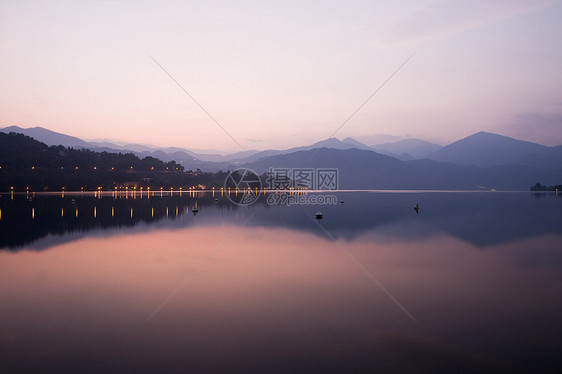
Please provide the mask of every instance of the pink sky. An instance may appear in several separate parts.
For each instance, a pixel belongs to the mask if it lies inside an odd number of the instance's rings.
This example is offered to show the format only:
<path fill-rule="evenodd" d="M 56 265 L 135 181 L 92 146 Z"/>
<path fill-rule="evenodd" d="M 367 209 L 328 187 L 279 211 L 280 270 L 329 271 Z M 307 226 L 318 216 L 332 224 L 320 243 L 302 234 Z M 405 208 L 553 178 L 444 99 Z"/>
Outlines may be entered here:
<path fill-rule="evenodd" d="M 558 1 L 500 1 L 399 1 L 390 3 L 289 1 L 280 3 L 216 1 L 190 4 L 186 2 L 36 2 L 0 1 L 0 126 L 43 127 L 89 140 L 101 139 L 198 149 L 237 151 L 241 148 L 149 57 L 148 52 L 246 149 L 284 148 L 312 143 L 328 137 L 414 52 L 414 57 L 335 135 L 340 138 L 351 136 L 370 145 L 375 134 L 418 137 L 444 144 L 483 130 L 550 145 L 562 144 L 562 30 L 558 24 L 562 16 L 562 4 Z"/>

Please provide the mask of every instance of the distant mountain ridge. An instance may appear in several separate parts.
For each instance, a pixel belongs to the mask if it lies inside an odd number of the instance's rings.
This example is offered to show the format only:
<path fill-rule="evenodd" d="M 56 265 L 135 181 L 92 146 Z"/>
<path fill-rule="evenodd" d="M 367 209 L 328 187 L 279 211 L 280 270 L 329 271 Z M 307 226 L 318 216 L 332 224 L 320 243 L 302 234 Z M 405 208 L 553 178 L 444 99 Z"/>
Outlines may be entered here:
<path fill-rule="evenodd" d="M 350 149 L 316 148 L 315 149 L 267 157 L 244 165 L 260 174 L 267 172 L 271 168 L 336 168 L 339 172 L 339 188 L 344 189 L 442 189 L 465 189 L 472 190 L 484 187 L 488 189 L 519 190 L 526 190 L 538 180 L 542 180 L 549 184 L 561 183 L 562 175 L 560 170 L 536 168 L 522 165 L 502 165 L 489 168 L 482 168 L 471 166 L 463 166 L 426 159 L 422 160 L 404 161 L 368 150 Z"/>
<path fill-rule="evenodd" d="M 237 159 L 234 161 L 245 162 L 251 162 L 256 161 L 264 157 L 268 157 L 276 155 L 286 154 L 319 148 L 349 149 L 355 148 L 360 149 L 371 149 L 366 145 L 352 138 L 348 138 L 340 140 L 336 138 L 330 138 L 305 146 L 295 147 L 283 150 L 266 150 L 241 159 Z"/>
<path fill-rule="evenodd" d="M 222 169 L 226 170 L 231 164 L 230 162 L 216 162 L 200 159 L 198 154 L 192 153 L 191 151 L 179 148 L 167 148 L 161 149 L 135 144 L 118 145 L 110 142 L 94 142 L 90 143 L 76 137 L 70 136 L 52 131 L 41 127 L 27 128 L 23 128 L 16 126 L 10 126 L 0 130 L 0 132 L 7 133 L 13 132 L 23 134 L 50 146 L 54 146 L 61 145 L 65 147 L 81 149 L 89 149 L 98 152 L 121 153 L 132 153 L 139 157 L 143 158 L 148 156 L 157 158 L 165 162 L 176 161 L 188 169 L 194 170 L 198 169 L 216 172 Z M 221 155 L 205 155 L 209 158 Z M 247 151 L 251 154 L 252 151 Z"/>
<path fill-rule="evenodd" d="M 441 145 L 418 139 L 407 139 L 399 141 L 374 145 L 369 147 L 377 152 L 391 156 L 402 160 L 423 159 L 442 148 Z"/>
<path fill-rule="evenodd" d="M 453 163 L 468 166 L 489 167 L 508 164 L 523 165 L 542 168 L 553 168 L 562 169 L 562 146 L 550 147 L 538 144 L 511 138 L 506 136 L 485 132 L 479 132 L 443 147 L 427 157 L 433 160 Z"/>
<path fill-rule="evenodd" d="M 48 145 L 62 145 L 66 147 L 81 148 L 88 148 L 92 145 L 83 140 L 76 137 L 67 135 L 49 130 L 42 127 L 24 128 L 16 126 L 10 126 L 5 128 L 0 129 L 0 132 L 8 133 L 12 132 L 24 134 Z"/>
<path fill-rule="evenodd" d="M 244 166 L 263 172 L 270 167 L 331 167 L 342 168 L 343 185 L 347 188 L 442 188 L 475 188 L 479 186 L 494 188 L 507 188 L 526 189 L 538 182 L 549 184 L 560 184 L 562 175 L 562 146 L 550 147 L 486 132 L 477 133 L 443 147 L 420 139 L 408 139 L 371 146 L 366 145 L 350 137 L 343 139 L 329 138 L 307 146 L 295 147 L 283 150 L 275 150 L 239 152 L 231 155 L 205 155 L 207 159 L 201 159 L 199 155 L 182 148 L 153 148 L 148 146 L 131 144 L 121 146 L 106 142 L 102 145 L 113 145 L 118 148 L 99 147 L 77 138 L 40 128 L 23 129 L 15 126 L 0 129 L 3 132 L 17 132 L 29 135 L 33 134 L 46 144 L 53 145 L 61 144 L 67 147 L 88 148 L 98 152 L 123 153 L 132 153 L 142 158 L 149 156 L 167 162 L 176 161 L 187 169 L 213 172 L 231 170 Z M 210 158 L 220 161 L 209 161 Z"/>

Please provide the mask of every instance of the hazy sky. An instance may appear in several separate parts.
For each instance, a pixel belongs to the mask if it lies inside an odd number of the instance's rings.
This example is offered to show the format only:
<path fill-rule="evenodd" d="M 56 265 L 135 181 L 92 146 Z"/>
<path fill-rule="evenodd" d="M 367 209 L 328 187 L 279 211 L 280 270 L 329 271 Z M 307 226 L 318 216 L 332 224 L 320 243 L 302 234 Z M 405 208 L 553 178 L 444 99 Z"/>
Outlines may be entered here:
<path fill-rule="evenodd" d="M 23 127 L 40 126 L 86 139 L 109 139 L 148 144 L 237 151 L 241 148 L 151 59 L 151 55 L 246 149 L 284 148 L 312 143 L 328 137 L 413 53 L 407 64 L 335 135 L 340 138 L 351 136 L 372 145 L 376 134 L 419 137 L 444 144 L 482 130 L 551 145 L 562 144 L 562 5 L 560 1 L 479 0 L 451 1 L 300 1 L 177 1 L 76 1 L 68 2 L 0 1 L 0 127 L 15 125 Z"/>

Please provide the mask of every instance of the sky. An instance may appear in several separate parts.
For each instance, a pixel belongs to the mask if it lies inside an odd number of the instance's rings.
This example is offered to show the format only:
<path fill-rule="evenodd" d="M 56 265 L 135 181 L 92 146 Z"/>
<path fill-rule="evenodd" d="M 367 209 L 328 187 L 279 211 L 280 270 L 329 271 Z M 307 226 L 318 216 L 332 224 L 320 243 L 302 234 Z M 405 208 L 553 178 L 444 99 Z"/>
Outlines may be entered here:
<path fill-rule="evenodd" d="M 446 144 L 479 131 L 487 131 L 547 145 L 562 145 L 562 1 L 481 0 L 391 1 L 113 1 L 4 1 L 0 1 L 0 127 L 12 126 L 29 127 L 40 126 L 87 140 L 107 140 L 225 152 L 286 148 L 305 145 L 333 136 L 341 139 L 350 136 L 369 145 L 387 140 L 413 137 Z"/>

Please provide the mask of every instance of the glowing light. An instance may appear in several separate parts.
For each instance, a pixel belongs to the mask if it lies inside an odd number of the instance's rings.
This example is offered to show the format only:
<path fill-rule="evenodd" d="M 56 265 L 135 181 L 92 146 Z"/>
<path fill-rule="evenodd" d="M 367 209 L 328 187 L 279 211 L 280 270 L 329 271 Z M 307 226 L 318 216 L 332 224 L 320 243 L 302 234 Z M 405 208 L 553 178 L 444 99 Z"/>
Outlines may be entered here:
<path fill-rule="evenodd" d="M 97 167 L 95 166 L 94 165 L 93 170 L 97 170 Z"/>
<path fill-rule="evenodd" d="M 31 217 L 33 220 L 35 217 L 35 212 L 34 208 L 32 208 Z"/>
<path fill-rule="evenodd" d="M 93 217 L 96 218 L 97 218 L 97 209 L 98 208 L 94 207 L 93 212 Z"/>

